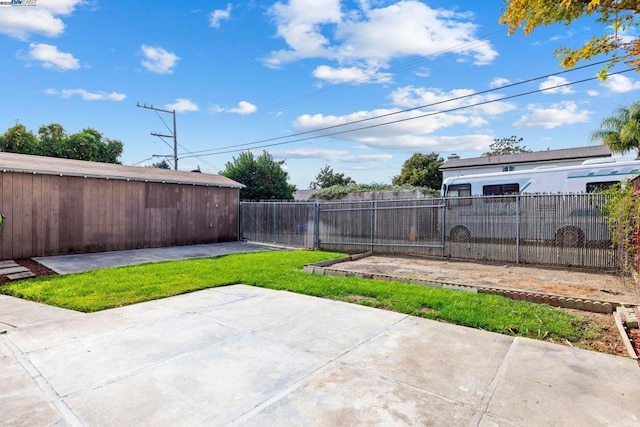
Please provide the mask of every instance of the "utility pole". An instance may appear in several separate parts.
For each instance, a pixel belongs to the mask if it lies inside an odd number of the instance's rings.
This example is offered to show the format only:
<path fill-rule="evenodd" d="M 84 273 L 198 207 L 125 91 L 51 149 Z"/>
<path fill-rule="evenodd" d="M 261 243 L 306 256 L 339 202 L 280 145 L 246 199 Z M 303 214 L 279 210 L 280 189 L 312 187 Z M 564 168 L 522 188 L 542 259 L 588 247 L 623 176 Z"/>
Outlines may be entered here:
<path fill-rule="evenodd" d="M 149 109 L 158 112 L 162 112 L 172 114 L 173 120 L 173 131 L 171 135 L 163 134 L 156 132 L 151 132 L 151 135 L 159 137 L 162 141 L 166 143 L 166 142 L 163 138 L 173 138 L 173 149 L 174 169 L 178 170 L 177 139 L 176 116 L 176 110 L 168 110 L 155 107 L 152 105 L 140 104 L 138 101 L 137 107 Z"/>

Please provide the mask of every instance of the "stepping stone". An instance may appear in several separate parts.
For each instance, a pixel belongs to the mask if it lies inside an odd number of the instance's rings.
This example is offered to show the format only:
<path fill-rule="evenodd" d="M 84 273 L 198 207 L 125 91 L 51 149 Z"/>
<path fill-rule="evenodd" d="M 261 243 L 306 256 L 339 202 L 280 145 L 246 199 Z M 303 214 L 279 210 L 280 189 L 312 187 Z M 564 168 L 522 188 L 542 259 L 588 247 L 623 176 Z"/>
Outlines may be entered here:
<path fill-rule="evenodd" d="M 18 266 L 18 264 L 12 260 L 3 260 L 5 261 L 0 261 L 0 268 L 9 267 L 14 267 Z"/>
<path fill-rule="evenodd" d="M 0 275 L 7 275 L 15 273 L 30 272 L 30 270 L 25 267 L 20 266 L 16 266 L 14 267 L 0 268 Z"/>
<path fill-rule="evenodd" d="M 7 277 L 10 281 L 22 279 L 27 278 L 36 277 L 36 275 L 32 272 L 28 270 L 25 272 L 18 273 L 7 275 Z"/>

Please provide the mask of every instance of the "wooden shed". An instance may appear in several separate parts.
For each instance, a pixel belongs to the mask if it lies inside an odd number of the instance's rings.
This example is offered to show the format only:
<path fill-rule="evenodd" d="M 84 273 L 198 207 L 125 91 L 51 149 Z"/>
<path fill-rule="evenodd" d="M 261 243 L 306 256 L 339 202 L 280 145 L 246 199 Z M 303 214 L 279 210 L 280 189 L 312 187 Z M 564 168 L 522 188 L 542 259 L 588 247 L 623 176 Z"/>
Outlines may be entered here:
<path fill-rule="evenodd" d="M 239 202 L 239 191 L 241 184 L 219 175 L 100 163 L 7 153 L 0 153 L 0 211 L 4 217 L 0 234 L 0 256 L 2 260 L 54 255 L 221 242 L 238 240 Z"/>

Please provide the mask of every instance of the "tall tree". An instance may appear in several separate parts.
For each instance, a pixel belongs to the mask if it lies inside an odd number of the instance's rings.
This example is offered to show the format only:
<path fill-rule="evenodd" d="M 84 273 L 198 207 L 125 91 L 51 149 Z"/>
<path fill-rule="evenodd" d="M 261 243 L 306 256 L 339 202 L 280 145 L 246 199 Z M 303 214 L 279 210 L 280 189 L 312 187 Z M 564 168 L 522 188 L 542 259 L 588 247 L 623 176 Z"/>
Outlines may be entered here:
<path fill-rule="evenodd" d="M 500 23 L 508 25 L 508 33 L 512 34 L 522 27 L 525 35 L 530 34 L 535 28 L 558 23 L 568 25 L 582 17 L 595 16 L 596 22 L 601 23 L 604 30 L 601 35 L 595 35 L 583 45 L 575 49 L 564 47 L 557 50 L 555 54 L 561 58 L 561 66 L 572 69 L 579 61 L 585 61 L 602 54 L 611 56 L 610 61 L 601 72 L 602 77 L 612 65 L 622 61 L 640 71 L 640 39 L 623 37 L 624 30 L 629 29 L 635 30 L 640 23 L 638 12 L 640 12 L 640 2 L 633 0 L 502 0 L 506 5 L 503 14 L 500 18 Z"/>
<path fill-rule="evenodd" d="M 523 146 L 518 145 L 524 141 L 522 137 L 518 138 L 517 136 L 512 136 L 508 138 L 504 138 L 494 139 L 494 143 L 489 146 L 490 150 L 482 154 L 483 157 L 504 155 L 511 154 L 530 152 L 532 151 Z"/>
<path fill-rule="evenodd" d="M 238 157 L 233 157 L 233 162 L 227 162 L 224 170 L 220 174 L 233 180 L 245 185 L 246 187 L 240 190 L 240 196 L 241 200 L 293 200 L 293 191 L 296 191 L 296 187 L 288 183 L 288 173 L 282 168 L 286 161 L 274 161 L 272 155 L 265 151 L 256 158 L 250 151 L 239 153 Z"/>
<path fill-rule="evenodd" d="M 415 153 L 408 159 L 404 162 L 400 174 L 392 178 L 393 185 L 402 185 L 406 184 L 421 187 L 427 187 L 435 190 L 440 189 L 442 182 L 442 174 L 438 169 L 445 161 L 436 153 L 427 154 Z"/>
<path fill-rule="evenodd" d="M 637 102 L 627 107 L 621 107 L 617 109 L 611 117 L 606 118 L 601 122 L 600 129 L 591 133 L 591 140 L 595 142 L 600 142 L 608 146 L 612 152 L 623 153 L 634 150 L 640 158 L 640 102 Z"/>
<path fill-rule="evenodd" d="M 24 125 L 19 123 L 10 128 L 2 135 L 0 135 L 0 151 L 13 153 L 30 154 L 38 154 L 40 151 L 40 142 L 37 137 L 33 132 L 27 130 Z"/>
<path fill-rule="evenodd" d="M 40 127 L 37 136 L 20 124 L 8 129 L 0 138 L 0 151 L 43 156 L 111 163 L 120 163 L 118 159 L 123 151 L 123 144 L 119 141 L 106 138 L 99 132 L 92 128 L 86 128 L 75 134 L 68 135 L 60 124 L 52 123 Z"/>
<path fill-rule="evenodd" d="M 335 173 L 329 165 L 325 165 L 316 176 L 315 181 L 311 182 L 309 189 L 321 189 L 330 187 L 338 185 L 343 186 L 354 185 L 356 182 L 350 177 L 346 176 L 342 173 Z"/>

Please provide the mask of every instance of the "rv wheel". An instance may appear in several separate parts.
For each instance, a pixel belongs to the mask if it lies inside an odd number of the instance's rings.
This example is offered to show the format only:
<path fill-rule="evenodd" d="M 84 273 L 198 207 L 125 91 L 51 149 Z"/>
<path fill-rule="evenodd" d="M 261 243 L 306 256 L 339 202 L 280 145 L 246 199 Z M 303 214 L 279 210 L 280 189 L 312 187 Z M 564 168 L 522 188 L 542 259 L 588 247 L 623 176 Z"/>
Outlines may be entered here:
<path fill-rule="evenodd" d="M 579 229 L 572 226 L 561 228 L 556 234 L 556 245 L 564 247 L 578 247 L 583 246 L 584 242 L 584 233 Z"/>
<path fill-rule="evenodd" d="M 458 226 L 451 230 L 450 236 L 452 241 L 461 242 L 466 242 L 470 240 L 470 230 L 463 226 Z"/>

